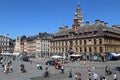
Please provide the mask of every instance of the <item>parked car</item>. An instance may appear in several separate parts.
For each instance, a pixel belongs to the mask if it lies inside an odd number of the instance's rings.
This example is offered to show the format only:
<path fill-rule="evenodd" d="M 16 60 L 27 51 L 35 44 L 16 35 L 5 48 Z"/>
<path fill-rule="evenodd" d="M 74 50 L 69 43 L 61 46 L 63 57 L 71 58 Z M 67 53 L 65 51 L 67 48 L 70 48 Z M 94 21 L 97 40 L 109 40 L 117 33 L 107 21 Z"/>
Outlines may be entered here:
<path fill-rule="evenodd" d="M 51 65 L 52 67 L 55 63 L 55 60 L 50 60 L 44 63 L 47 65 Z"/>
<path fill-rule="evenodd" d="M 29 62 L 30 61 L 29 57 L 25 55 L 21 55 L 20 58 L 20 60 Z"/>

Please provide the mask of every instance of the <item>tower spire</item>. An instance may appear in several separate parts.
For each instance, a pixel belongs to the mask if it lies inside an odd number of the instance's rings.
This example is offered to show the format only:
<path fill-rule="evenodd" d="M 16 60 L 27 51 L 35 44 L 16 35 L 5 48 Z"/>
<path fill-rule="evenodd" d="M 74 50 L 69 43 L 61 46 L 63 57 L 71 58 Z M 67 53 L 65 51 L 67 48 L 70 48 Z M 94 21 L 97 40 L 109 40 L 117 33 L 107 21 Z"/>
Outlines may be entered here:
<path fill-rule="evenodd" d="M 83 15 L 82 10 L 80 7 L 80 3 L 78 1 L 78 4 L 77 9 L 75 14 L 75 18 L 77 18 L 80 26 L 81 26 L 85 25 L 82 23 L 84 23 L 84 19 Z"/>
<path fill-rule="evenodd" d="M 84 19 L 82 11 L 81 7 L 80 9 L 80 4 L 79 0 L 78 0 L 78 4 L 77 9 L 75 13 L 74 21 L 73 28 L 75 30 L 77 30 L 79 27 L 84 26 Z"/>

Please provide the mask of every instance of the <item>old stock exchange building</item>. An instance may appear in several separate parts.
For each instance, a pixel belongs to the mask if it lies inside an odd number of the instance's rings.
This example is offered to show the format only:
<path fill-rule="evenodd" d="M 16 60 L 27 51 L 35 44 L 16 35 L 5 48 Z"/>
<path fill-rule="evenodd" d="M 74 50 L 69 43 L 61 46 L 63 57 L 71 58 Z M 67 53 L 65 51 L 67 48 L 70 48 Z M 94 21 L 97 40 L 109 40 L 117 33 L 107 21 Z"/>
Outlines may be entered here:
<path fill-rule="evenodd" d="M 111 52 L 113 52 L 120 53 L 120 29 L 119 24 L 117 27 L 117 25 L 110 27 L 103 21 L 101 21 L 97 19 L 94 24 L 90 24 L 88 21 L 84 26 L 84 18 L 82 12 L 80 8 L 80 5 L 78 5 L 77 10 L 75 14 L 74 22 L 72 26 L 72 28 L 68 28 L 68 26 L 64 26 L 60 27 L 58 32 L 54 34 L 53 39 L 51 41 L 51 52 L 53 53 L 57 53 L 61 54 L 66 53 L 74 53 L 83 55 L 84 54 L 90 55 L 90 54 L 94 55 L 93 54 L 105 55 Z"/>

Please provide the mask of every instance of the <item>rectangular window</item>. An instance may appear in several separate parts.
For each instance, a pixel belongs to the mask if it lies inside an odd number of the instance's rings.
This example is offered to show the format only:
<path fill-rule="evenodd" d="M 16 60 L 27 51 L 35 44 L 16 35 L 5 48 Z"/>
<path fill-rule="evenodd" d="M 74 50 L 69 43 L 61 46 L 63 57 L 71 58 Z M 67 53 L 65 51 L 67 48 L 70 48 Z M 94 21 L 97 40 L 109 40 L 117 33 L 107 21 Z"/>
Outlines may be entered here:
<path fill-rule="evenodd" d="M 80 52 L 82 52 L 82 48 L 80 46 Z"/>
<path fill-rule="evenodd" d="M 97 50 L 95 46 L 94 48 L 94 52 L 97 52 Z"/>
<path fill-rule="evenodd" d="M 94 39 L 94 45 L 96 45 L 96 39 Z"/>
<path fill-rule="evenodd" d="M 78 48 L 76 46 L 76 52 L 78 52 Z"/>
<path fill-rule="evenodd" d="M 70 46 L 71 48 L 73 44 L 71 40 L 70 42 Z"/>
<path fill-rule="evenodd" d="M 102 47 L 100 47 L 100 51 L 102 54 Z"/>
<path fill-rule="evenodd" d="M 66 53 L 68 51 L 66 47 Z"/>
<path fill-rule="evenodd" d="M 87 52 L 86 47 L 84 48 L 84 52 Z"/>
<path fill-rule="evenodd" d="M 99 39 L 99 43 L 101 46 L 102 42 L 102 39 Z"/>
<path fill-rule="evenodd" d="M 84 40 L 84 45 L 86 45 L 86 40 Z"/>
<path fill-rule="evenodd" d="M 80 40 L 80 45 L 82 45 L 82 40 Z"/>
<path fill-rule="evenodd" d="M 91 47 L 89 47 L 89 52 L 91 52 Z"/>
<path fill-rule="evenodd" d="M 64 42 L 62 40 L 62 46 L 64 46 Z"/>
<path fill-rule="evenodd" d="M 62 48 L 62 52 L 64 52 L 64 48 Z"/>
<path fill-rule="evenodd" d="M 66 46 L 65 44 L 66 47 L 67 45 L 67 41 L 65 41 Z"/>
<path fill-rule="evenodd" d="M 79 45 L 77 43 L 77 39 L 76 41 L 76 45 Z"/>

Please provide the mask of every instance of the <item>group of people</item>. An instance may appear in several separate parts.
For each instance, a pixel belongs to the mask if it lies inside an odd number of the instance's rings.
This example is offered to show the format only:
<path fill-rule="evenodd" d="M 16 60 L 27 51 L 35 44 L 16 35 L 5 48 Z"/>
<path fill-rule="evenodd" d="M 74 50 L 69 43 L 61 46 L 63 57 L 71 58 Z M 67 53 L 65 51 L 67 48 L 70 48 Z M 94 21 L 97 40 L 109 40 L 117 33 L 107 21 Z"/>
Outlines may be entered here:
<path fill-rule="evenodd" d="M 11 72 L 13 72 L 12 61 L 8 59 L 7 60 L 5 64 L 3 58 L 1 59 L 2 71 L 6 74 L 7 74 Z"/>
<path fill-rule="evenodd" d="M 98 74 L 97 74 L 95 69 L 97 68 L 93 65 L 92 64 L 91 69 L 88 69 L 88 80 L 106 80 L 108 80 L 104 77 L 110 74 L 111 76 L 112 73 L 107 65 L 105 68 L 105 76 L 103 75 L 100 76 L 99 79 L 98 78 Z M 2 69 L 5 74 L 8 74 L 9 72 L 13 72 L 12 61 L 16 60 L 15 59 L 14 57 L 13 60 L 9 59 L 8 58 L 4 64 L 4 60 L 2 58 L 0 61 L 1 64 L 3 69 Z M 74 74 L 75 80 L 83 80 L 82 74 L 80 72 L 77 72 Z M 20 64 L 19 67 L 20 67 L 20 71 L 23 73 L 27 72 L 25 68 L 25 65 L 24 64 Z M 50 75 L 49 70 L 48 72 L 48 67 L 46 67 L 45 70 L 44 77 L 49 77 Z M 60 71 L 62 71 L 60 73 L 64 74 L 64 66 L 62 65 L 57 65 L 57 67 L 60 67 Z M 71 68 L 68 74 L 68 77 L 71 78 L 73 78 L 73 71 Z M 38 70 L 43 70 L 42 65 L 39 63 L 36 64 Z M 117 80 L 117 76 L 116 73 L 113 73 L 113 79 L 116 80 Z"/>
<path fill-rule="evenodd" d="M 80 72 L 76 72 L 75 75 L 75 80 L 82 80 L 82 77 Z"/>

